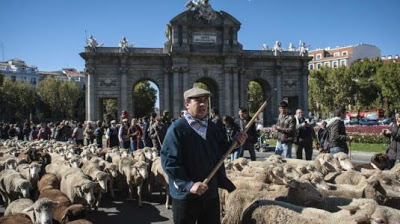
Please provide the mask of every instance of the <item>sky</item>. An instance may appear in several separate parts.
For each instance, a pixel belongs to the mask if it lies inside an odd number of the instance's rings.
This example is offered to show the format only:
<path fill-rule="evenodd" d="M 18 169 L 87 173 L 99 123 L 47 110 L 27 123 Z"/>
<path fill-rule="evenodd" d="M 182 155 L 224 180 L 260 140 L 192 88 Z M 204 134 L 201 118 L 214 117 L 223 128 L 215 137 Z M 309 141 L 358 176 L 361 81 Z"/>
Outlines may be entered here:
<path fill-rule="evenodd" d="M 116 47 L 124 35 L 129 43 L 139 47 L 161 48 L 166 40 L 164 33 L 166 24 L 177 15 L 186 10 L 185 6 L 186 0 L 0 0 L 0 61 L 16 58 L 23 60 L 29 65 L 37 66 L 40 71 L 56 71 L 65 68 L 75 68 L 82 72 L 84 68 L 84 61 L 78 54 L 84 50 L 87 36 L 93 35 L 97 41 L 107 47 Z M 375 45 L 381 49 L 381 55 L 400 55 L 400 0 L 268 0 L 209 0 L 215 11 L 224 11 L 230 14 L 241 22 L 241 28 L 238 37 L 245 50 L 260 50 L 264 43 L 272 47 L 275 41 L 279 40 L 284 48 L 288 48 L 290 41 L 298 48 L 299 39 L 310 45 L 310 49 L 354 45 L 363 43 Z"/>

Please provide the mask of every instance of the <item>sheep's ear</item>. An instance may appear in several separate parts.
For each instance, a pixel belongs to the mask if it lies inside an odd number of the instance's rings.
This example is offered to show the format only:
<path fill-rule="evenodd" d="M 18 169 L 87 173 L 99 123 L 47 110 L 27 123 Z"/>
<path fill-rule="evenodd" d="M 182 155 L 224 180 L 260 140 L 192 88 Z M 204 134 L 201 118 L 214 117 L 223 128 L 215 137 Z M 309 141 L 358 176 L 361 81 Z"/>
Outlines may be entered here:
<path fill-rule="evenodd" d="M 360 208 L 359 206 L 346 205 L 342 206 L 339 206 L 337 207 L 343 210 L 347 210 L 351 213 L 349 214 L 356 214 L 354 213 L 360 209 Z"/>
<path fill-rule="evenodd" d="M 29 207 L 24 209 L 23 212 L 26 213 L 32 211 L 34 209 L 33 205 Z"/>
<path fill-rule="evenodd" d="M 76 192 L 77 192 L 79 197 L 84 197 L 84 195 L 83 194 L 80 186 L 76 186 L 74 187 Z"/>

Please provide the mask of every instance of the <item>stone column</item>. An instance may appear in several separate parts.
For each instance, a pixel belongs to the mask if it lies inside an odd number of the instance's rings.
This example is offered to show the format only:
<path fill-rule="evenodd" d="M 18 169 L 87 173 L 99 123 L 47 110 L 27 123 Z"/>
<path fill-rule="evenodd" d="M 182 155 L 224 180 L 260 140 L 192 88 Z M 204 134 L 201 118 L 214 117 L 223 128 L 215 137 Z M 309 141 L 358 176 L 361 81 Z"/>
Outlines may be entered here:
<path fill-rule="evenodd" d="M 240 106 L 240 91 L 239 78 L 240 70 L 236 70 L 232 72 L 233 82 L 233 92 L 232 90 L 233 98 L 233 105 L 230 105 L 234 107 L 230 109 L 234 112 L 233 113 L 232 115 L 235 117 L 239 117 L 238 116 L 237 112 Z"/>
<path fill-rule="evenodd" d="M 192 88 L 192 86 L 189 86 L 189 76 L 190 76 L 188 67 L 181 67 L 182 73 L 183 71 L 182 77 L 183 75 L 183 91 L 185 91 L 190 88 Z"/>
<path fill-rule="evenodd" d="M 281 82 L 282 74 L 282 69 L 278 60 L 277 63 L 275 70 L 275 76 L 274 74 L 275 79 L 274 88 L 276 88 L 276 94 L 274 98 L 275 104 L 277 108 L 279 104 L 282 99 L 282 80 Z M 278 111 L 273 111 L 273 117 L 278 117 Z"/>
<path fill-rule="evenodd" d="M 170 87 L 169 84 L 169 80 L 170 74 L 172 70 L 169 68 L 165 68 L 164 71 L 164 86 L 161 88 L 163 88 L 164 100 L 160 99 L 160 112 L 161 114 L 163 110 L 167 110 L 170 111 L 170 95 L 169 91 Z"/>
<path fill-rule="evenodd" d="M 305 67 L 303 65 L 303 68 L 301 76 L 301 82 L 302 100 L 302 104 L 301 104 L 303 109 L 303 113 L 306 115 L 308 115 L 308 76 L 309 72 L 307 66 Z M 307 63 L 303 63 L 305 64 L 307 65 Z"/>
<path fill-rule="evenodd" d="M 223 106 L 221 101 L 221 109 L 220 114 L 230 115 L 234 115 L 233 110 L 233 96 L 232 98 L 233 92 L 233 88 L 232 75 L 233 71 L 232 67 L 226 67 L 224 71 L 224 97 L 225 103 Z"/>
<path fill-rule="evenodd" d="M 120 94 L 119 111 L 120 109 L 119 114 L 121 114 L 123 110 L 129 111 L 128 112 L 132 115 L 130 116 L 134 117 L 134 115 L 131 110 L 131 108 L 127 108 L 128 104 L 128 91 L 129 91 L 127 87 L 127 73 L 128 69 L 124 67 L 123 67 L 121 68 L 120 69 L 120 75 L 121 73 L 120 80 Z"/>
<path fill-rule="evenodd" d="M 179 117 L 179 113 L 182 107 L 183 103 L 183 91 L 181 79 L 182 75 L 181 71 L 179 67 L 174 67 L 173 70 L 173 97 L 173 110 L 170 112 L 171 116 L 175 117 Z"/>
<path fill-rule="evenodd" d="M 96 119 L 95 116 L 95 108 L 94 99 L 95 101 L 94 92 L 95 91 L 94 80 L 95 69 L 94 67 L 90 67 L 86 69 L 86 120 L 88 121 L 92 121 Z"/>

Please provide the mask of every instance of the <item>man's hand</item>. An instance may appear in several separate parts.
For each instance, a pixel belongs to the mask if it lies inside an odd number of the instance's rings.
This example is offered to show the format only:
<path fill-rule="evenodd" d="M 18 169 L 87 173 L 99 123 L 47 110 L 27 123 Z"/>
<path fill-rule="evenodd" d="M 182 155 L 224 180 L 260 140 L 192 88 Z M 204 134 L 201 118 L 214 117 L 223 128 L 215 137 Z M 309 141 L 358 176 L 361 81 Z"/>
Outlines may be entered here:
<path fill-rule="evenodd" d="M 194 183 L 190 190 L 191 193 L 194 194 L 201 196 L 203 194 L 208 190 L 208 185 L 203 183 L 204 182 L 197 182 L 195 183 Z"/>

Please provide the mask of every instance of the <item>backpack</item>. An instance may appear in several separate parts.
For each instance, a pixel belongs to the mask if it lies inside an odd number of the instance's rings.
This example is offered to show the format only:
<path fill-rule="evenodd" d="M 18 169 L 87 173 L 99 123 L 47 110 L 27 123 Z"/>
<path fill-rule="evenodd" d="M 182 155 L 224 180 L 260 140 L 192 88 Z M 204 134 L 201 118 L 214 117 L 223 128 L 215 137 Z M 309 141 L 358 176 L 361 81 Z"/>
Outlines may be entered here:
<path fill-rule="evenodd" d="M 330 150 L 330 141 L 329 143 L 330 137 L 330 131 L 331 127 L 327 127 L 323 134 L 322 135 L 321 140 L 320 138 L 319 143 L 321 147 L 324 150 L 322 151 L 326 151 L 329 152 Z"/>

